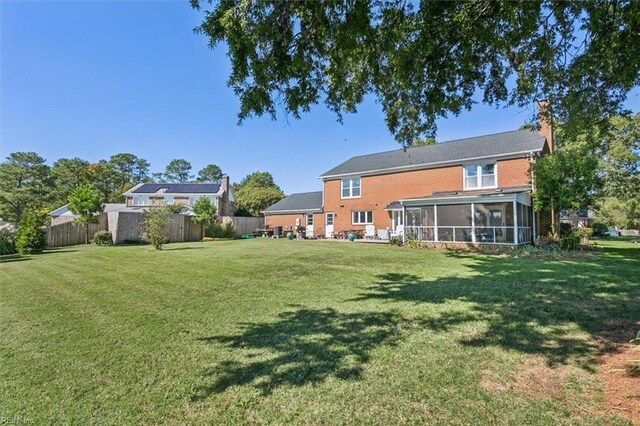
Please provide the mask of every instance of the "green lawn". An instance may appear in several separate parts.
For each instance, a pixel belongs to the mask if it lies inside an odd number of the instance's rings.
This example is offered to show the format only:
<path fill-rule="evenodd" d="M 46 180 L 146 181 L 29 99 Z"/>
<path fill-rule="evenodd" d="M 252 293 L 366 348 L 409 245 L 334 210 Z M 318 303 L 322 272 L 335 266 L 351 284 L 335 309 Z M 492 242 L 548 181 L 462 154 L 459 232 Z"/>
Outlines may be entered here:
<path fill-rule="evenodd" d="M 206 243 L 171 244 L 159 253 L 147 246 L 71 247 L 28 258 L 8 257 L 0 266 L 0 418 L 19 417 L 40 424 L 313 423 L 336 423 L 557 424 L 561 423 L 624 424 L 624 419 L 605 413 L 601 385 L 594 372 L 597 365 L 596 334 L 615 323 L 640 321 L 640 248 L 629 242 L 601 242 L 607 249 L 596 255 L 567 259 L 484 255 L 447 251 L 402 249 L 383 245 L 257 239 Z"/>

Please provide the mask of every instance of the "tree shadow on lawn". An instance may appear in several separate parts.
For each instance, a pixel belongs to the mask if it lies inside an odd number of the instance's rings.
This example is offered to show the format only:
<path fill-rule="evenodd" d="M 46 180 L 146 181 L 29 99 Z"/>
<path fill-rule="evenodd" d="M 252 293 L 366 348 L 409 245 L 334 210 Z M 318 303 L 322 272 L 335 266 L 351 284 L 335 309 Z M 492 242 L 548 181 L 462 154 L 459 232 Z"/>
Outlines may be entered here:
<path fill-rule="evenodd" d="M 11 254 L 9 255 L 4 255 L 0 256 L 0 263 L 6 263 L 15 262 L 26 261 L 31 259 L 31 256 L 25 255 L 15 254 Z"/>
<path fill-rule="evenodd" d="M 49 255 L 54 254 L 69 253 L 76 252 L 79 250 L 65 247 L 46 248 L 42 253 L 29 255 L 22 255 L 18 253 L 5 255 L 0 256 L 0 263 L 5 263 L 25 261 L 32 260 L 34 256 Z"/>
<path fill-rule="evenodd" d="M 191 250 L 204 249 L 207 247 L 196 246 L 198 247 L 189 246 L 191 247 L 175 247 L 171 246 L 171 247 L 166 246 L 161 250 L 166 251 L 172 251 Z"/>
<path fill-rule="evenodd" d="M 471 276 L 454 276 L 429 279 L 428 272 L 424 276 L 402 273 L 389 273 L 378 275 L 375 283 L 353 301 L 390 303 L 394 305 L 382 312 L 368 311 L 344 313 L 331 309 L 299 309 L 281 313 L 273 323 L 245 323 L 237 334 L 206 337 L 199 340 L 233 350 L 223 352 L 228 357 L 203 373 L 213 383 L 199 389 L 193 396 L 194 400 L 206 399 L 210 394 L 221 393 L 234 386 L 249 385 L 267 395 L 276 387 L 285 385 L 296 386 L 322 382 L 330 377 L 359 380 L 372 351 L 381 345 L 396 345 L 405 337 L 406 330 L 420 328 L 445 333 L 460 329 L 470 322 L 485 321 L 489 329 L 483 334 L 458 337 L 451 332 L 452 339 L 458 338 L 461 344 L 475 347 L 496 346 L 523 353 L 540 355 L 550 366 L 572 362 L 586 369 L 594 369 L 596 344 L 583 333 L 594 336 L 611 321 L 637 321 L 640 311 L 640 263 L 638 253 L 622 249 L 609 249 L 605 255 L 567 260 L 478 255 L 471 253 L 449 252 L 445 254 L 465 265 Z M 454 301 L 464 302 L 437 310 L 419 319 L 402 317 L 402 304 L 446 305 Z"/>
<path fill-rule="evenodd" d="M 448 252 L 447 255 L 466 262 L 474 275 L 467 277 L 446 277 L 433 280 L 412 274 L 392 273 L 378 275 L 378 281 L 356 300 L 374 300 L 436 304 L 445 304 L 454 301 L 469 302 L 458 310 L 451 310 L 426 321 L 431 330 L 447 332 L 470 322 L 486 321 L 489 329 L 481 335 L 460 338 L 462 344 L 477 347 L 492 346 L 542 356 L 550 366 L 572 362 L 581 367 L 591 371 L 595 368 L 598 346 L 595 340 L 606 327 L 617 322 L 637 322 L 640 318 L 640 252 L 636 249 L 608 248 L 605 253 L 598 256 L 568 260 L 477 255 L 472 253 Z M 583 336 L 586 331 L 590 338 Z"/>
<path fill-rule="evenodd" d="M 346 380 L 360 378 L 364 364 L 369 360 L 370 352 L 379 345 L 395 345 L 400 337 L 399 328 L 403 319 L 396 314 L 373 312 L 341 313 L 331 309 L 300 309 L 294 312 L 282 312 L 274 323 L 245 323 L 243 332 L 230 336 L 216 336 L 199 339 L 206 342 L 220 344 L 238 351 L 234 355 L 240 355 L 244 361 L 227 360 L 204 372 L 207 377 L 215 377 L 213 385 L 201 388 L 193 399 L 204 399 L 210 394 L 223 392 L 232 386 L 251 384 L 263 394 L 269 394 L 274 387 L 285 385 L 301 385 L 323 381 L 330 376 Z"/>

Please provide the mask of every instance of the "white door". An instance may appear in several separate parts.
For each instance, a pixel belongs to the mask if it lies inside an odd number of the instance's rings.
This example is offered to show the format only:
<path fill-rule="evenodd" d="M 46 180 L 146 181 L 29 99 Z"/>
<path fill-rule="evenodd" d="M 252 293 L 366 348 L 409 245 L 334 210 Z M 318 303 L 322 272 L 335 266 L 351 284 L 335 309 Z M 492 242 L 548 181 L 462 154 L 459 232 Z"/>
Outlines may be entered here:
<path fill-rule="evenodd" d="M 325 237 L 328 238 L 333 238 L 334 236 L 334 213 L 332 212 L 327 212 L 325 216 Z"/>
<path fill-rule="evenodd" d="M 306 229 L 305 227 L 306 233 L 306 238 L 313 238 L 314 234 L 313 229 L 313 214 L 307 214 L 306 225 Z"/>

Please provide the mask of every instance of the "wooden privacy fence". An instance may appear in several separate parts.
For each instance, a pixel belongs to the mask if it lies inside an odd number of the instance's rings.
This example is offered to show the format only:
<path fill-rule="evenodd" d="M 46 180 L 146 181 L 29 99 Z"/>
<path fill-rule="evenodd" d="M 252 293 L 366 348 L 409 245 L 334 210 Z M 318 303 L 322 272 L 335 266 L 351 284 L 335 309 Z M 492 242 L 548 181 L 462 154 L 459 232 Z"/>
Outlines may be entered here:
<path fill-rule="evenodd" d="M 72 221 L 50 226 L 47 229 L 47 243 L 49 247 L 56 247 L 85 244 L 87 233 L 87 225 L 76 223 Z M 99 216 L 97 223 L 92 223 L 88 224 L 89 230 L 89 239 L 91 239 L 96 232 L 103 230 L 107 230 L 107 216 L 103 214 Z"/>
<path fill-rule="evenodd" d="M 144 220 L 144 215 L 136 212 L 124 212 L 119 212 L 109 213 L 109 229 L 112 233 L 115 244 L 131 242 L 140 242 L 144 240 L 144 233 L 141 225 Z M 202 230 L 199 224 L 193 222 L 189 216 L 176 214 L 172 214 L 169 221 L 166 232 L 167 242 L 174 242 L 197 241 L 201 239 L 202 235 Z"/>
<path fill-rule="evenodd" d="M 116 211 L 100 215 L 98 223 L 89 224 L 89 240 L 97 231 L 106 230 L 111 231 L 114 244 L 143 242 L 145 238 L 141 225 L 144 219 L 143 214 L 136 212 Z M 72 222 L 50 225 L 47 229 L 48 247 L 56 247 L 85 244 L 86 238 L 86 226 Z M 197 241 L 201 239 L 202 233 L 201 226 L 193 222 L 189 216 L 173 214 L 170 218 L 166 234 L 167 242 Z"/>
<path fill-rule="evenodd" d="M 230 217 L 226 216 L 219 218 L 224 222 L 230 219 L 233 223 L 236 234 L 239 235 L 253 233 L 256 229 L 260 229 L 264 227 L 264 218 L 258 217 L 238 217 L 234 216 Z"/>

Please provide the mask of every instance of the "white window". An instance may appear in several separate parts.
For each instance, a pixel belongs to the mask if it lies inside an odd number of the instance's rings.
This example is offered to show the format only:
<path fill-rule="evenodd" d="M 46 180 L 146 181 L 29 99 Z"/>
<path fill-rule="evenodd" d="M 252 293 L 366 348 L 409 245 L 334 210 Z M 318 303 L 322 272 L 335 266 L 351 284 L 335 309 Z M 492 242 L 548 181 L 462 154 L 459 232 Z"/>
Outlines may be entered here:
<path fill-rule="evenodd" d="M 464 189 L 487 188 L 496 187 L 495 163 L 488 164 L 480 164 L 466 165 L 464 168 Z"/>
<path fill-rule="evenodd" d="M 172 195 L 165 195 L 164 198 L 165 204 L 168 205 L 173 205 L 174 203 L 174 196 Z"/>
<path fill-rule="evenodd" d="M 197 195 L 195 196 L 189 196 L 189 206 L 193 206 L 196 202 L 196 201 L 202 197 L 204 196 L 200 195 Z"/>
<path fill-rule="evenodd" d="M 326 225 L 331 226 L 334 224 L 334 213 L 330 212 L 329 212 L 327 213 L 326 214 Z"/>
<path fill-rule="evenodd" d="M 357 198 L 361 196 L 361 181 L 359 177 L 355 178 L 350 178 L 342 179 L 342 198 Z"/>
<path fill-rule="evenodd" d="M 147 196 L 134 196 L 133 199 L 133 205 L 136 206 L 145 206 L 149 205 L 149 197 Z"/>
<path fill-rule="evenodd" d="M 307 214 L 306 225 L 307 226 L 313 226 L 313 214 Z"/>
<path fill-rule="evenodd" d="M 371 211 L 353 211 L 352 214 L 352 224 L 372 224 L 373 222 L 373 212 Z"/>

